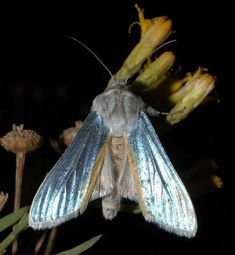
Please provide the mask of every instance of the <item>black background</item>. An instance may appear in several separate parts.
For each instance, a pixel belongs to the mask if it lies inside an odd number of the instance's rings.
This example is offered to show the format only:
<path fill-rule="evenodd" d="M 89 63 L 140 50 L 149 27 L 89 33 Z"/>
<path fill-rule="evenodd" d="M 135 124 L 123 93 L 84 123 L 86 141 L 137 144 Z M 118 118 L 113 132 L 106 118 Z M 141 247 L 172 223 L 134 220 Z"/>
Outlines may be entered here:
<path fill-rule="evenodd" d="M 64 37 L 65 33 L 78 38 L 91 48 L 114 73 L 119 69 L 123 61 L 138 40 L 139 30 L 137 26 L 133 28 L 131 36 L 128 32 L 129 25 L 138 19 L 134 6 L 135 1 L 92 1 L 85 3 L 79 2 L 75 5 L 64 4 L 51 6 L 9 6 L 1 9 L 0 54 L 0 137 L 10 130 L 12 123 L 24 123 L 26 128 L 38 131 L 44 138 L 44 143 L 38 152 L 27 156 L 24 179 L 22 205 L 29 205 L 40 182 L 56 161 L 58 156 L 49 145 L 48 138 L 57 138 L 63 129 L 72 126 L 75 120 L 84 119 L 88 112 L 93 98 L 105 89 L 109 76 L 96 60 L 80 46 Z M 218 3 L 211 1 L 174 2 L 166 1 L 137 1 L 144 9 L 147 18 L 163 15 L 167 15 L 173 20 L 177 41 L 174 45 L 166 46 L 167 50 L 174 50 L 177 57 L 176 67 L 182 64 L 183 72 L 193 71 L 199 66 L 207 67 L 211 73 L 217 77 L 215 92 L 220 103 L 211 103 L 196 111 L 179 124 L 173 127 L 172 131 L 162 141 L 177 169 L 189 167 L 195 161 L 202 158 L 214 158 L 219 168 L 216 173 L 224 180 L 224 188 L 218 192 L 195 198 L 194 202 L 198 217 L 199 229 L 196 238 L 190 240 L 177 237 L 158 229 L 156 226 L 146 223 L 140 215 L 132 215 L 121 213 L 117 218 L 110 222 L 104 220 L 100 210 L 89 207 L 85 214 L 59 228 L 54 252 L 58 252 L 72 247 L 98 234 L 103 234 L 102 239 L 86 254 L 197 254 L 201 252 L 212 254 L 227 254 L 232 244 L 234 228 L 232 203 L 234 191 L 233 184 L 232 146 L 233 96 L 233 55 L 232 41 L 233 33 L 231 7 L 226 1 Z M 0 149 L 0 190 L 10 193 L 10 199 L 3 215 L 12 210 L 14 186 L 14 155 Z M 20 254 L 32 254 L 33 243 L 41 234 L 28 230 L 21 235 Z"/>

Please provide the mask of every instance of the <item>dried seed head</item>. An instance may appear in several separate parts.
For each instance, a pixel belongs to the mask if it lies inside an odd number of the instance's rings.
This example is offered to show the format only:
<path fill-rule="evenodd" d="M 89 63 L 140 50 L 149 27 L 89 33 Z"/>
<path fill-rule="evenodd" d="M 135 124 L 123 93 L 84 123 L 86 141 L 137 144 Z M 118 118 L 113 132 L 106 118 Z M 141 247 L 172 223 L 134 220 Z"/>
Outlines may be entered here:
<path fill-rule="evenodd" d="M 31 152 L 39 148 L 42 142 L 42 137 L 36 132 L 32 130 L 24 130 L 23 128 L 23 124 L 19 125 L 21 126 L 15 126 L 17 125 L 13 124 L 13 130 L 9 132 L 3 137 L 0 140 L 1 145 L 8 151 L 10 151 L 14 153 L 24 153 Z"/>
<path fill-rule="evenodd" d="M 78 131 L 82 125 L 82 121 L 76 121 L 75 123 L 75 127 L 72 127 L 65 130 L 63 132 L 60 136 L 60 139 L 64 141 L 63 142 L 67 145 L 69 145 L 72 141 L 73 139 L 76 135 Z"/>

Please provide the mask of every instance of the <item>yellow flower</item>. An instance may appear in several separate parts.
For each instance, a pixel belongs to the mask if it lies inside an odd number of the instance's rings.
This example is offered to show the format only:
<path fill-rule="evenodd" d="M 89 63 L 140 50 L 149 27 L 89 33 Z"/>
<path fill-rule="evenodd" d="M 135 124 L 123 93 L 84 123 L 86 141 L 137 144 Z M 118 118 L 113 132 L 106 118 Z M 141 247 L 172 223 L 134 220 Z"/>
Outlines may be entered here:
<path fill-rule="evenodd" d="M 134 48 L 124 62 L 120 69 L 109 82 L 108 86 L 112 85 L 113 80 L 126 80 L 132 76 L 140 70 L 141 66 L 146 59 L 151 56 L 154 50 L 158 46 L 163 43 L 172 32 L 172 21 L 165 16 L 154 18 L 150 20 L 145 20 L 143 15 L 143 11 L 138 8 L 141 30 L 141 37 L 140 41 Z"/>
<path fill-rule="evenodd" d="M 144 9 L 142 9 L 137 5 L 139 4 L 135 4 L 135 8 L 137 9 L 139 21 L 140 22 L 136 22 L 140 25 L 141 29 L 141 36 L 140 38 L 144 37 L 143 36 L 152 24 L 153 22 L 152 20 L 154 19 L 145 19 L 144 16 Z M 129 30 L 130 32 L 130 29 Z"/>
<path fill-rule="evenodd" d="M 169 99 L 171 103 L 176 104 L 171 110 L 169 114 L 166 119 L 168 123 L 173 124 L 178 122 L 187 117 L 189 113 L 193 111 L 205 98 L 214 87 L 215 79 L 216 78 L 206 72 L 205 74 L 203 69 L 199 68 L 193 75 L 188 76 L 184 85 L 174 93 L 170 95 Z"/>
<path fill-rule="evenodd" d="M 172 66 L 174 63 L 175 59 L 175 55 L 171 52 L 164 52 L 163 54 L 159 56 L 156 60 L 147 65 L 141 73 L 136 79 L 133 83 L 131 87 L 135 90 L 144 91 L 148 91 L 156 89 L 164 80 L 168 77 L 167 72 Z"/>
<path fill-rule="evenodd" d="M 215 188 L 219 188 L 218 189 L 223 187 L 223 183 L 222 179 L 218 176 L 216 175 L 212 175 L 212 182 Z"/>

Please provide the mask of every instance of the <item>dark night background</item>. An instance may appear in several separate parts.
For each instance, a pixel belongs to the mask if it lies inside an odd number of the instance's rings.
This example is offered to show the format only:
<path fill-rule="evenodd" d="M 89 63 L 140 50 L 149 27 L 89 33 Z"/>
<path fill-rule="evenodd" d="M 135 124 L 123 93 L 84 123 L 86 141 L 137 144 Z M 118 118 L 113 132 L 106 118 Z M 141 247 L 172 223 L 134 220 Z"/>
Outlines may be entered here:
<path fill-rule="evenodd" d="M 64 37 L 65 33 L 81 40 L 93 50 L 114 73 L 119 69 L 123 61 L 138 40 L 139 30 L 137 26 L 133 28 L 131 36 L 128 32 L 129 25 L 137 19 L 137 13 L 134 7 L 135 2 L 145 9 L 145 14 L 147 18 L 163 15 L 169 16 L 173 21 L 177 42 L 166 47 L 166 50 L 172 50 L 176 53 L 177 61 L 175 66 L 183 65 L 183 72 L 193 71 L 199 66 L 207 67 L 211 73 L 217 77 L 215 92 L 220 103 L 212 102 L 198 109 L 185 120 L 173 127 L 171 132 L 161 138 L 163 144 L 177 169 L 185 169 L 199 159 L 214 158 L 218 166 L 217 174 L 223 179 L 224 187 L 219 191 L 202 196 L 193 199 L 198 218 L 199 228 L 196 238 L 190 240 L 172 235 L 151 224 L 146 223 L 141 215 L 132 215 L 120 213 L 117 218 L 110 222 L 104 220 L 100 210 L 89 207 L 87 211 L 77 219 L 64 224 L 59 229 L 54 253 L 70 248 L 98 234 L 103 234 L 102 239 L 85 254 L 197 254 L 201 252 L 209 254 L 229 254 L 234 236 L 234 214 L 233 207 L 234 184 L 231 151 L 232 130 L 231 125 L 234 114 L 232 105 L 233 87 L 231 64 L 233 50 L 231 41 L 233 37 L 231 7 L 226 1 L 217 3 L 213 1 L 174 2 L 158 1 L 110 1 L 79 2 L 75 5 L 64 4 L 52 6 L 19 6 L 11 6 L 7 9 L 1 8 L 1 12 L 5 18 L 1 14 L 0 49 L 0 136 L 4 135 L 11 129 L 12 123 L 24 123 L 25 128 L 38 131 L 44 138 L 44 145 L 35 153 L 27 155 L 24 179 L 22 205 L 29 205 L 37 188 L 44 177 L 59 157 L 50 146 L 48 138 L 57 138 L 63 129 L 73 126 L 75 120 L 83 120 L 88 113 L 93 98 L 104 90 L 109 76 L 96 60 L 80 46 Z M 0 153 L 0 190 L 11 193 L 7 207 L 2 212 L 2 216 L 12 211 L 14 188 L 15 156 L 1 148 Z M 20 236 L 21 254 L 32 254 L 32 244 L 41 234 L 28 229 Z"/>

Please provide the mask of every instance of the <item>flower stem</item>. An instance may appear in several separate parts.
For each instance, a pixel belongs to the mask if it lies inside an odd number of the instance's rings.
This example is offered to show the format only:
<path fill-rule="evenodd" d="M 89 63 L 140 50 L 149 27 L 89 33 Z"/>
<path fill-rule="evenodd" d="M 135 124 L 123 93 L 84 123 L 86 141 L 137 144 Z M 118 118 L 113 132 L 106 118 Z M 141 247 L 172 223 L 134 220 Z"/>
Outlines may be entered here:
<path fill-rule="evenodd" d="M 20 153 L 16 153 L 16 165 L 15 184 L 15 188 L 14 207 L 14 211 L 15 211 L 20 208 L 21 196 L 21 191 L 23 175 L 25 160 L 25 155 L 27 155 L 23 152 L 18 152 Z M 13 242 L 12 247 L 12 255 L 16 255 L 17 253 L 18 246 L 17 239 Z M 14 230 L 14 227 L 13 228 Z"/>
<path fill-rule="evenodd" d="M 50 255 L 53 248 L 54 244 L 57 234 L 57 228 L 55 228 L 50 231 L 49 239 L 47 245 L 45 249 L 44 255 Z"/>
<path fill-rule="evenodd" d="M 34 249 L 34 255 L 38 255 L 41 249 L 46 237 L 47 233 L 48 232 L 44 232 L 40 238 L 37 242 Z"/>
<path fill-rule="evenodd" d="M 21 152 L 16 154 L 16 167 L 15 184 L 15 190 L 14 207 L 14 211 L 15 211 L 20 208 L 21 195 L 21 191 L 23 175 L 25 160 L 25 153 L 24 153 Z"/>

